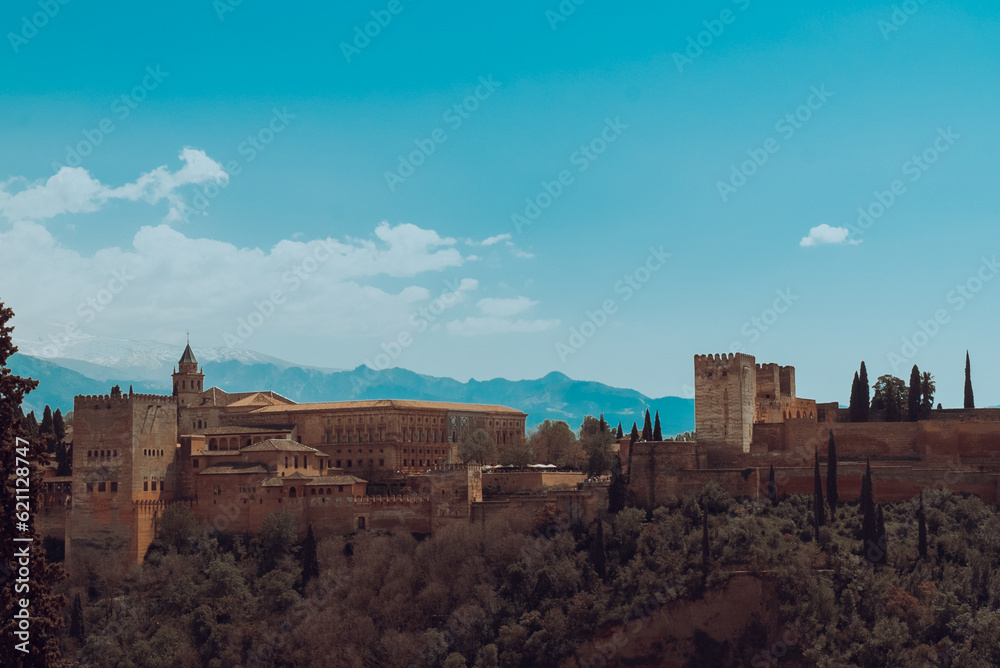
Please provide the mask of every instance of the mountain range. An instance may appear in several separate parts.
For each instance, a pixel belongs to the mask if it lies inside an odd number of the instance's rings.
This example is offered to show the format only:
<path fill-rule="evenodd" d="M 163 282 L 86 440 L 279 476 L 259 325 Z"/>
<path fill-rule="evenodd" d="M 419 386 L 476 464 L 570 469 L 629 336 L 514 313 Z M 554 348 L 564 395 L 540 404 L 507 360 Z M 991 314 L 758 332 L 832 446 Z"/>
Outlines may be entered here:
<path fill-rule="evenodd" d="M 206 385 L 233 392 L 269 389 L 297 402 L 396 399 L 501 404 L 527 412 L 529 429 L 546 419 L 565 421 L 576 431 L 585 416 L 603 414 L 612 427 L 620 421 L 627 432 L 634 420 L 641 426 L 645 410 L 659 411 L 664 436 L 694 429 L 694 399 L 675 397 L 650 398 L 634 390 L 614 387 L 596 382 L 576 380 L 556 371 L 537 379 L 513 381 L 501 378 L 463 382 L 449 378 L 426 375 L 399 368 L 376 370 L 362 365 L 350 371 L 303 366 L 251 351 L 214 348 L 193 348 L 206 374 Z M 75 394 L 107 394 L 116 383 L 126 392 L 130 385 L 136 392 L 169 394 L 171 390 L 170 375 L 182 352 L 182 347 L 153 342 L 91 337 L 54 350 L 39 343 L 16 341 L 19 351 L 7 362 L 14 373 L 39 380 L 39 387 L 26 397 L 23 410 L 40 413 L 46 404 L 65 412 L 71 411 Z"/>

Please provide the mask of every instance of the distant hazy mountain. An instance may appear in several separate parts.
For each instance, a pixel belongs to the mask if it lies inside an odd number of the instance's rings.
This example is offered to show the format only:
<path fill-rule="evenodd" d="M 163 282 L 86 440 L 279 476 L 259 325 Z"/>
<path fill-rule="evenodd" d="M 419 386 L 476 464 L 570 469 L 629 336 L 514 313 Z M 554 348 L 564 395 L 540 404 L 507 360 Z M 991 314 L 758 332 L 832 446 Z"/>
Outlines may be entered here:
<path fill-rule="evenodd" d="M 603 414 L 612 427 L 620 421 L 627 432 L 635 420 L 641 428 L 644 410 L 659 411 L 664 436 L 694 429 L 694 401 L 673 396 L 653 399 L 635 391 L 592 382 L 574 380 L 556 371 L 536 380 L 511 381 L 506 379 L 460 382 L 453 379 L 423 375 L 399 368 L 376 371 L 363 366 L 347 371 L 304 367 L 248 351 L 194 348 L 197 358 L 203 363 L 207 387 L 216 386 L 228 391 L 272 390 L 297 402 L 332 401 L 359 399 L 401 399 L 501 404 L 529 413 L 529 428 L 546 419 L 565 420 L 576 431 L 585 415 Z M 8 362 L 14 373 L 40 380 L 39 388 L 27 396 L 25 409 L 40 413 L 46 404 L 70 411 L 76 394 L 105 394 L 116 383 L 126 392 L 130 384 L 136 392 L 170 393 L 170 374 L 182 352 L 180 347 L 148 342 L 96 339 L 60 351 L 60 356 L 41 360 L 29 354 L 41 350 L 18 340 L 20 351 Z"/>

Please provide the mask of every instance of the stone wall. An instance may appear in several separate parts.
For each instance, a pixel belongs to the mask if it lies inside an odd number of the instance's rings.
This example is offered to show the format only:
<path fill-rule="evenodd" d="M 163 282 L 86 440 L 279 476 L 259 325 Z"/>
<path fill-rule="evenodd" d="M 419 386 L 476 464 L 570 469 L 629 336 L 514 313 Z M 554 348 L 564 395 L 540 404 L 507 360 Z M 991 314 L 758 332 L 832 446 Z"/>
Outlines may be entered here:
<path fill-rule="evenodd" d="M 484 471 L 483 478 L 483 486 L 490 489 L 499 488 L 499 493 L 510 494 L 530 490 L 539 490 L 552 487 L 574 487 L 579 483 L 586 479 L 586 475 L 579 472 L 549 471 L 535 470 L 510 472 L 501 470 Z"/>

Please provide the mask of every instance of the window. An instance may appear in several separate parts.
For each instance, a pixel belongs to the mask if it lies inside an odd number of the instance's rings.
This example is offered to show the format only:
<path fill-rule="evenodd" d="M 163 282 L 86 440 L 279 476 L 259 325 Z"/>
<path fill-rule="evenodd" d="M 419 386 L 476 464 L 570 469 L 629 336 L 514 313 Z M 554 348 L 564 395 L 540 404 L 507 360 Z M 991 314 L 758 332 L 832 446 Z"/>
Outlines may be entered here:
<path fill-rule="evenodd" d="M 338 493 L 342 493 L 344 490 L 344 486 L 342 485 L 338 485 Z"/>
<path fill-rule="evenodd" d="M 379 465 L 380 467 L 384 467 L 385 465 L 385 460 L 383 459 L 379 459 Z"/>
<path fill-rule="evenodd" d="M 144 481 L 143 484 L 143 491 L 149 491 L 149 485 L 148 481 Z M 88 484 L 88 488 L 89 487 L 92 485 Z"/>
<path fill-rule="evenodd" d="M 93 492 L 94 488 L 93 483 L 89 482 L 87 483 L 86 484 L 86 491 L 89 492 Z"/>
<path fill-rule="evenodd" d="M 352 467 L 352 460 L 347 460 L 347 467 L 350 468 Z"/>
<path fill-rule="evenodd" d="M 365 529 L 365 517 L 359 517 L 357 520 L 357 527 L 360 531 Z"/>
<path fill-rule="evenodd" d="M 110 491 L 113 493 L 117 493 L 118 489 L 118 484 L 116 481 L 112 481 L 111 483 L 110 481 Z"/>
<path fill-rule="evenodd" d="M 105 492 L 106 490 L 106 483 L 104 482 L 99 482 L 98 485 L 98 492 Z"/>
<path fill-rule="evenodd" d="M 303 468 L 308 468 L 308 459 L 307 455 L 304 455 L 303 458 Z"/>
<path fill-rule="evenodd" d="M 197 459 L 193 459 L 192 462 L 192 467 L 194 468 L 198 468 L 199 466 L 199 460 Z"/>
<path fill-rule="evenodd" d="M 155 481 L 151 481 L 151 490 L 149 491 L 157 491 L 157 481 L 153 480 Z"/>
<path fill-rule="evenodd" d="M 310 495 L 316 495 L 316 490 L 315 488 L 311 488 L 310 491 Z"/>
<path fill-rule="evenodd" d="M 285 460 L 284 467 L 287 468 L 288 468 L 288 458 L 286 455 Z"/>
<path fill-rule="evenodd" d="M 299 466 L 299 460 L 298 456 L 294 456 L 294 468 L 296 468 L 296 470 Z"/>
<path fill-rule="evenodd" d="M 336 468 L 341 468 L 342 460 L 336 460 L 335 464 Z"/>

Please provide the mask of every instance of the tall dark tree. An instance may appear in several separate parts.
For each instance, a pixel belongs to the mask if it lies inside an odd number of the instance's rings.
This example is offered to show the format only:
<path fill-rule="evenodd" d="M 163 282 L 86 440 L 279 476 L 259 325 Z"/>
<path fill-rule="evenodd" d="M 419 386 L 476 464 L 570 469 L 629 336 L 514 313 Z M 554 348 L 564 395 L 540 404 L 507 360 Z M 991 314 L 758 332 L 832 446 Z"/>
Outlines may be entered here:
<path fill-rule="evenodd" d="M 875 543 L 877 546 L 877 559 L 876 563 L 884 566 L 887 562 L 887 554 L 888 550 L 887 541 L 887 535 L 885 527 L 882 505 L 880 503 L 877 507 L 875 538 Z"/>
<path fill-rule="evenodd" d="M 773 464 L 772 464 L 769 471 L 768 486 L 767 490 L 768 498 L 771 502 L 773 506 L 777 506 L 778 502 L 777 490 L 775 478 L 775 472 Z"/>
<path fill-rule="evenodd" d="M 620 454 L 616 453 L 612 465 L 610 483 L 608 489 L 608 512 L 616 514 L 625 507 L 627 487 L 625 479 L 622 471 L 622 465 Z"/>
<path fill-rule="evenodd" d="M 870 401 L 871 403 L 870 388 L 871 388 L 867 372 L 866 366 L 863 360 L 860 365 L 859 380 L 859 402 L 861 422 L 867 422 L 870 418 Z"/>
<path fill-rule="evenodd" d="M 885 549 L 884 540 L 880 540 L 877 515 L 878 511 L 874 499 L 870 462 L 866 468 L 866 472 L 862 479 L 862 488 L 860 502 L 862 513 L 862 546 L 863 556 L 870 565 L 884 563 Z"/>
<path fill-rule="evenodd" d="M 652 438 L 653 441 L 663 441 L 661 426 L 658 411 L 656 411 L 655 416 Z"/>
<path fill-rule="evenodd" d="M 317 546 L 311 524 L 310 524 L 301 550 L 302 566 L 301 581 L 302 579 L 302 589 L 304 593 L 308 583 L 319 576 L 319 567 L 317 555 Z"/>
<path fill-rule="evenodd" d="M 18 550 L 28 549 L 30 575 L 26 584 L 30 593 L 30 638 L 27 642 L 15 635 L 17 620 L 15 614 L 21 615 L 20 597 L 9 595 L 13 582 L 6 578 L 4 595 L 0 595 L 0 654 L 6 667 L 61 665 L 60 633 L 64 625 L 63 608 L 66 602 L 65 597 L 52 594 L 52 587 L 66 576 L 59 564 L 47 564 L 34 513 L 30 513 L 25 527 L 17 516 L 14 479 L 25 473 L 16 469 L 29 468 L 29 500 L 32 510 L 41 506 L 36 491 L 41 489 L 42 468 L 48 463 L 48 455 L 40 440 L 17 440 L 25 438 L 21 406 L 25 395 L 37 387 L 37 381 L 14 375 L 7 366 L 9 358 L 18 350 L 12 343 L 12 328 L 9 324 L 14 312 L 0 301 L 0 482 L 0 522 L 3 538 L 0 542 L 0 565 L 4 568 L 19 562 Z M 11 538 L 16 536 L 30 541 L 14 542 Z M 22 642 L 28 653 L 16 649 Z M 30 463 L 28 467 L 23 466 L 24 459 Z"/>
<path fill-rule="evenodd" d="M 603 413 L 600 413 L 599 418 L 599 433 L 603 433 L 607 432 L 608 428 L 607 423 L 604 418 Z"/>
<path fill-rule="evenodd" d="M 630 445 L 634 445 L 640 438 L 636 422 L 633 422 L 632 428 L 630 434 Z"/>
<path fill-rule="evenodd" d="M 624 434 L 621 421 L 620 423 L 619 421 L 616 431 L 616 437 L 619 441 L 622 439 Z"/>
<path fill-rule="evenodd" d="M 708 525 L 708 511 L 707 506 L 703 509 L 703 525 L 702 548 L 702 567 L 707 569 L 711 561 L 709 534 Z"/>
<path fill-rule="evenodd" d="M 818 449 L 816 447 L 814 457 L 814 509 L 815 523 L 818 537 L 818 528 L 825 525 L 825 502 L 823 493 L 822 482 L 818 457 Z"/>
<path fill-rule="evenodd" d="M 839 499 L 837 479 L 838 473 L 838 465 L 836 448 L 833 430 L 829 430 L 827 473 L 827 499 L 829 504 L 831 516 L 831 521 L 835 520 Z"/>
<path fill-rule="evenodd" d="M 643 426 L 641 439 L 645 441 L 649 441 L 653 440 L 653 431 L 650 413 L 647 408 L 645 415 L 644 426 Z"/>
<path fill-rule="evenodd" d="M 971 378 L 971 367 L 969 354 L 967 350 L 965 372 L 964 401 L 964 409 L 975 409 L 973 390 Z"/>
<path fill-rule="evenodd" d="M 50 434 L 54 435 L 53 416 L 50 406 L 46 405 L 43 412 L 43 417 L 39 429 L 42 435 Z"/>
<path fill-rule="evenodd" d="M 66 428 L 64 418 L 60 409 L 57 408 L 53 414 L 53 431 L 57 443 L 62 442 L 66 436 Z"/>
<path fill-rule="evenodd" d="M 76 593 L 71 610 L 70 628 L 69 631 L 70 637 L 82 641 L 86 636 L 82 602 L 80 594 Z"/>
<path fill-rule="evenodd" d="M 926 559 L 927 555 L 927 542 L 926 519 L 925 511 L 921 491 L 918 512 L 918 552 L 921 559 Z"/>
<path fill-rule="evenodd" d="M 915 363 L 911 369 L 907 397 L 907 420 L 910 422 L 917 422 L 920 416 L 921 378 L 919 370 Z"/>
<path fill-rule="evenodd" d="M 861 422 L 861 407 L 860 409 L 861 395 L 860 382 L 858 372 L 855 372 L 852 384 L 848 413 L 851 422 Z"/>
<path fill-rule="evenodd" d="M 921 406 L 920 415 L 921 419 L 930 419 L 934 401 L 934 397 L 936 390 L 936 384 L 931 373 L 926 371 L 921 374 Z"/>

